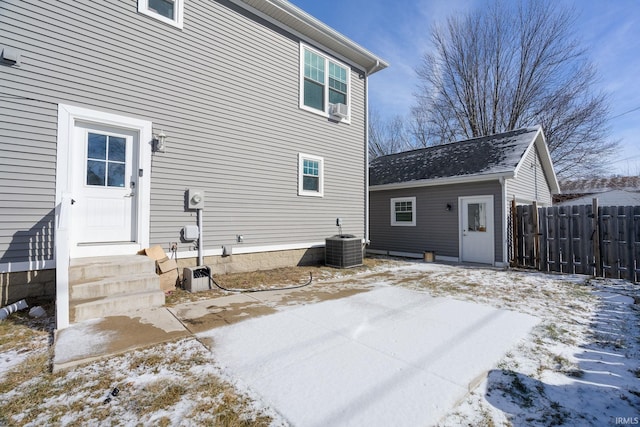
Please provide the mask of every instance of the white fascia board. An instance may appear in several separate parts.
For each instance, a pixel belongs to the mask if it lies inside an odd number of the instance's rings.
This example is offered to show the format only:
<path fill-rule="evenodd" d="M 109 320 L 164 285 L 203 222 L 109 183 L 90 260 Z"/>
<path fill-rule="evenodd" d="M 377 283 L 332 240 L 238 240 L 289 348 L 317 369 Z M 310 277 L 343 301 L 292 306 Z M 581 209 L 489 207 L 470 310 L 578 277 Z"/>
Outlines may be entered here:
<path fill-rule="evenodd" d="M 388 67 L 388 63 L 366 49 L 289 2 L 285 0 L 229 0 L 233 3 L 255 14 L 305 41 L 322 46 L 326 52 L 343 61 L 358 68 L 364 69 L 369 75 Z"/>
<path fill-rule="evenodd" d="M 542 153 L 541 158 L 541 162 L 544 168 L 547 173 L 551 191 L 552 194 L 560 194 L 561 192 L 558 180 L 555 171 L 548 147 L 542 129 L 539 130 L 540 137 L 536 139 L 535 143 L 538 148 L 539 152 Z"/>
<path fill-rule="evenodd" d="M 458 177 L 452 177 L 413 181 L 370 186 L 369 191 L 378 191 L 410 188 L 436 186 L 452 184 L 471 183 L 490 181 L 498 180 L 501 178 L 508 179 L 514 176 L 513 172 L 505 172 L 482 175 L 478 175 Z"/>

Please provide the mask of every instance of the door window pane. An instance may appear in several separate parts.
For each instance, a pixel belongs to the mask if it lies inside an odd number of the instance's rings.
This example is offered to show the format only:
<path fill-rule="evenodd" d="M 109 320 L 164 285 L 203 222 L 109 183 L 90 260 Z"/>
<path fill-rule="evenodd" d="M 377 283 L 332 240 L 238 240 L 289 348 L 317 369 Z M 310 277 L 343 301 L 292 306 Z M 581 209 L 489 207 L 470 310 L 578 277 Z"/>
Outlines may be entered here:
<path fill-rule="evenodd" d="M 86 184 L 90 185 L 105 186 L 105 162 L 99 161 L 87 160 L 87 173 Z"/>
<path fill-rule="evenodd" d="M 126 139 L 122 137 L 109 136 L 109 140 L 108 159 L 111 161 L 117 161 L 124 162 L 126 158 Z"/>
<path fill-rule="evenodd" d="M 93 133 L 88 133 L 88 158 L 93 159 L 106 159 L 107 136 L 99 134 Z"/>
<path fill-rule="evenodd" d="M 468 230 L 471 231 L 482 232 L 486 232 L 486 203 L 469 203 L 468 206 Z"/>
<path fill-rule="evenodd" d="M 122 163 L 109 163 L 108 168 L 108 175 L 107 186 L 112 187 L 124 187 L 125 179 L 125 165 Z"/>

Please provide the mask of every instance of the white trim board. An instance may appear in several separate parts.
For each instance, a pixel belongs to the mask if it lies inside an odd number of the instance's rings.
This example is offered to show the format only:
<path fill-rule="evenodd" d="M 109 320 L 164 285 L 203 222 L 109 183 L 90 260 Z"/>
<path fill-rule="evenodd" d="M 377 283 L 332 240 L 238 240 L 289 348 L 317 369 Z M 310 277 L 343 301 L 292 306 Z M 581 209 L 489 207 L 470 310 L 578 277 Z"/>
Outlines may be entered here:
<path fill-rule="evenodd" d="M 10 273 L 54 269 L 56 268 L 56 259 L 50 260 L 27 261 L 19 262 L 14 262 L 0 263 L 0 273 Z"/>
<path fill-rule="evenodd" d="M 73 154 L 70 149 L 76 123 L 81 122 L 97 124 L 131 130 L 138 132 L 138 168 L 142 170 L 142 176 L 139 176 L 137 188 L 137 235 L 136 242 L 140 248 L 149 247 L 150 211 L 151 157 L 152 123 L 148 121 L 71 105 L 58 104 L 58 129 L 56 160 L 56 189 L 55 200 L 56 212 L 54 249 L 56 273 L 56 327 L 60 330 L 69 326 L 69 265 L 73 235 L 73 211 L 72 176 Z"/>

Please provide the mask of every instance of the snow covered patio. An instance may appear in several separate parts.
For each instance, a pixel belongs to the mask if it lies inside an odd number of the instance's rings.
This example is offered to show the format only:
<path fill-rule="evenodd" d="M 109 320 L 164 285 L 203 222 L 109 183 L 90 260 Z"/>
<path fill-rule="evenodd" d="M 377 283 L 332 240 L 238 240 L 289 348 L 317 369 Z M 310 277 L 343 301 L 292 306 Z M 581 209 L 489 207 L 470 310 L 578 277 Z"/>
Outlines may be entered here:
<path fill-rule="evenodd" d="M 200 333 L 198 337 L 208 343 L 215 359 L 232 376 L 260 395 L 267 405 L 276 409 L 287 421 L 296 426 L 348 426 L 433 425 L 483 380 L 487 372 L 539 322 L 535 317 L 473 303 L 444 298 L 433 298 L 427 294 L 394 287 L 383 287 L 345 298 L 292 308 L 270 315 Z"/>

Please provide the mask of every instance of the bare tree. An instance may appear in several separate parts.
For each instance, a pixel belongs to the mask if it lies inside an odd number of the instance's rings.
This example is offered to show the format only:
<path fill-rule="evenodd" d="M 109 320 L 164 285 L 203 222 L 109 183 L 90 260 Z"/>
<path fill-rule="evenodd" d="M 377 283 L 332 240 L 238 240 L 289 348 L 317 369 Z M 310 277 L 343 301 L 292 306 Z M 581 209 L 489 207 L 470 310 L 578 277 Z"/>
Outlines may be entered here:
<path fill-rule="evenodd" d="M 524 0 L 519 4 L 497 1 L 487 8 L 466 15 L 449 17 L 444 26 L 436 26 L 432 32 L 433 51 L 424 55 L 417 72 L 420 83 L 412 116 L 422 118 L 427 140 L 438 143 L 489 135 L 528 126 L 542 125 L 557 173 L 566 177 L 601 171 L 606 166 L 604 160 L 615 151 L 618 143 L 607 140 L 608 133 L 607 122 L 608 107 L 605 95 L 592 91 L 597 77 L 593 67 L 572 33 L 575 18 L 569 10 L 545 0 Z"/>
<path fill-rule="evenodd" d="M 409 131 L 402 116 L 395 116 L 386 120 L 382 119 L 376 110 L 371 110 L 369 114 L 369 120 L 368 124 L 369 128 L 369 157 L 372 159 L 384 155 L 398 152 L 413 148 Z"/>

